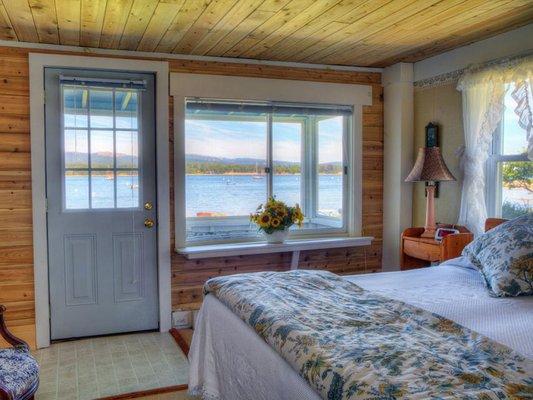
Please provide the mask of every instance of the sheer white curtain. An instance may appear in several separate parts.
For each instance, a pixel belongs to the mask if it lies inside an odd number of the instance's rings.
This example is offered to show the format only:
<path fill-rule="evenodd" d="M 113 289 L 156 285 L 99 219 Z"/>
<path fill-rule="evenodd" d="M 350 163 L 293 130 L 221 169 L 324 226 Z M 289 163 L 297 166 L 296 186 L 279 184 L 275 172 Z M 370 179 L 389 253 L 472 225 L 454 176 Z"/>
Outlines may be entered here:
<path fill-rule="evenodd" d="M 476 235 L 482 233 L 484 228 L 484 222 L 487 217 L 485 197 L 485 168 L 489 153 L 492 137 L 502 118 L 504 107 L 504 100 L 507 84 L 514 83 L 515 89 L 512 94 L 517 104 L 515 111 L 520 119 L 520 125 L 527 131 L 529 159 L 533 154 L 532 111 L 531 88 L 533 80 L 533 56 L 506 62 L 484 68 L 471 68 L 463 75 L 459 81 L 457 89 L 462 92 L 462 99 L 463 121 L 465 136 L 465 144 L 461 162 L 463 170 L 463 182 L 459 223 L 466 226 Z"/>

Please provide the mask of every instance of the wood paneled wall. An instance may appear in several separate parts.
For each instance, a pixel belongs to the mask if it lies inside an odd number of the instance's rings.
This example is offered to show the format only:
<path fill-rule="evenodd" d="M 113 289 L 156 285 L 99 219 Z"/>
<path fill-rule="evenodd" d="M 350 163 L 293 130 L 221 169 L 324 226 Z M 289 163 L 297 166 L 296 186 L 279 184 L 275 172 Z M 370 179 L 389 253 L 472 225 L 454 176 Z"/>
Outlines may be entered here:
<path fill-rule="evenodd" d="M 9 326 L 13 332 L 33 344 L 35 340 L 33 272 L 32 230 L 30 145 L 28 64 L 27 55 L 23 52 L 0 51 L 0 304 L 5 304 L 7 308 L 6 316 Z"/>
<path fill-rule="evenodd" d="M 7 324 L 13 332 L 35 345 L 35 324 L 33 272 L 30 141 L 29 114 L 28 49 L 0 47 L 0 304 L 7 305 Z M 363 235 L 373 235 L 376 239 L 371 247 L 302 252 L 300 259 L 300 268 L 326 269 L 340 273 L 351 273 L 372 272 L 381 270 L 383 177 L 383 110 L 381 79 L 380 73 L 372 73 L 309 69 L 290 69 L 273 66 L 175 60 L 169 60 L 171 72 L 187 72 L 331 82 L 368 84 L 373 86 L 373 105 L 363 108 Z M 268 255 L 233 257 L 189 261 L 172 252 L 172 304 L 175 309 L 186 309 L 197 308 L 201 300 L 201 286 L 206 279 L 217 275 L 265 270 L 285 270 L 289 268 L 290 253 Z M 170 155 L 173 160 L 172 117 L 170 122 Z M 171 168 L 170 191 L 173 204 L 173 172 Z M 56 51 L 42 51 L 37 52 L 59 53 Z"/>

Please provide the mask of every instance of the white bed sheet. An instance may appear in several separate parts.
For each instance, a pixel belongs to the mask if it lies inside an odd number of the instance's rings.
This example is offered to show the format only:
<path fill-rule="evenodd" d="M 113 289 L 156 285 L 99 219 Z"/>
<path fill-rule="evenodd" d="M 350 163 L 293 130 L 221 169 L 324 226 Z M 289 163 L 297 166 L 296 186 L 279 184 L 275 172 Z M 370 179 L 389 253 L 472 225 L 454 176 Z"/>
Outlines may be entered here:
<path fill-rule="evenodd" d="M 192 394 L 201 394 L 204 399 L 239 400 L 251 399 L 264 400 L 287 400 L 292 399 L 319 400 L 320 396 L 291 367 L 244 322 L 213 296 L 207 295 L 198 316 L 189 356 L 190 364 L 189 387 Z M 409 271 L 347 276 L 345 277 L 364 288 L 441 315 L 507 346 L 533 360 L 533 296 L 513 298 L 493 298 L 489 296 L 480 273 L 472 268 L 464 259 L 458 258 L 435 267 Z"/>

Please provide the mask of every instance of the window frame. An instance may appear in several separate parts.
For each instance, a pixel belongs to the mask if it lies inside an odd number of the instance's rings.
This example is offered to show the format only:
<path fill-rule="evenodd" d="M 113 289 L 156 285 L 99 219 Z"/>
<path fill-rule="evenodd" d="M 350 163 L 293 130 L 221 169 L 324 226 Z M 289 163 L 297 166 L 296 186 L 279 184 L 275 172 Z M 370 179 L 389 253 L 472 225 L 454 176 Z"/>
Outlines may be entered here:
<path fill-rule="evenodd" d="M 322 216 L 318 215 L 318 195 L 319 191 L 318 154 L 319 149 L 318 144 L 319 122 L 328 118 L 317 114 L 310 114 L 304 117 L 285 117 L 281 114 L 269 112 L 264 118 L 258 116 L 257 120 L 266 121 L 266 164 L 265 173 L 267 181 L 265 202 L 274 192 L 273 137 L 273 126 L 276 121 L 300 123 L 302 131 L 300 165 L 301 163 L 301 185 L 300 192 L 302 196 L 301 203 L 302 209 L 306 217 L 306 222 L 330 224 L 339 220 L 334 217 Z M 342 119 L 342 204 L 343 210 L 340 227 L 309 228 L 302 230 L 292 230 L 290 236 L 294 239 L 326 237 L 337 237 L 350 236 L 351 232 L 350 219 L 352 214 L 350 205 L 352 201 L 350 179 L 352 168 L 351 162 L 353 157 L 350 145 L 353 141 L 352 122 L 353 114 L 348 115 L 340 115 Z M 247 216 L 228 216 L 224 217 L 185 217 L 186 226 L 192 223 L 198 226 L 206 225 L 211 226 L 228 222 L 242 223 L 242 225 L 252 225 Z M 261 234 L 257 233 L 240 237 L 189 241 L 185 233 L 184 246 L 197 246 L 213 244 L 223 244 L 245 242 L 255 242 L 261 239 Z M 248 117 L 226 115 L 228 116 L 213 117 L 214 120 L 235 121 L 252 121 L 256 118 Z M 184 106 L 183 114 L 186 121 L 189 117 L 185 108 L 188 100 L 198 100 L 198 97 L 184 97 Z M 313 103 L 297 102 L 296 105 L 306 106 Z M 191 118 L 201 120 L 200 115 L 196 114 Z M 200 100 L 217 102 L 217 99 L 204 99 Z M 247 104 L 246 100 L 239 101 Z"/>
<path fill-rule="evenodd" d="M 509 162 L 518 162 L 522 161 L 531 162 L 528 158 L 527 153 L 506 155 L 502 153 L 504 130 L 504 120 L 502 118 L 492 137 L 489 156 L 486 163 L 485 184 L 485 194 L 487 213 L 489 216 L 502 217 L 502 183 L 501 174 L 499 173 L 500 163 Z"/>
<path fill-rule="evenodd" d="M 348 224 L 348 237 L 361 237 L 363 233 L 363 213 L 362 206 L 364 198 L 368 199 L 368 194 L 363 195 L 363 106 L 373 106 L 373 94 L 375 87 L 370 83 L 366 84 L 325 82 L 302 78 L 286 79 L 183 72 L 171 72 L 170 77 L 170 95 L 173 99 L 174 193 L 174 229 L 175 234 L 174 249 L 178 251 L 185 246 L 185 142 L 184 137 L 185 121 L 185 97 L 236 99 L 254 101 L 266 101 L 312 103 L 319 99 L 324 104 L 343 104 L 353 107 L 353 114 L 350 120 L 351 132 L 348 146 L 351 153 L 349 162 L 352 167 L 348 172 L 348 179 L 350 186 L 347 214 Z"/>

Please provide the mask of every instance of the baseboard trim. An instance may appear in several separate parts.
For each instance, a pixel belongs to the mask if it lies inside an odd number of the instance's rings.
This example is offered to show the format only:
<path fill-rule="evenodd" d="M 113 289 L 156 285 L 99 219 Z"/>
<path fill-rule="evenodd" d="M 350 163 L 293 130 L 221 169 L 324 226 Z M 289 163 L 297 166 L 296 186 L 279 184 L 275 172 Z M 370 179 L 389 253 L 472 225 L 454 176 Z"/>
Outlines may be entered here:
<path fill-rule="evenodd" d="M 176 328 L 172 328 L 168 331 L 172 336 L 176 342 L 176 343 L 180 348 L 187 357 L 190 349 L 188 344 L 184 338 L 181 335 L 178 329 Z"/>
<path fill-rule="evenodd" d="M 100 398 L 97 400 L 120 400 L 129 399 L 167 393 L 173 392 L 184 391 L 188 389 L 188 385 L 185 384 L 181 385 L 177 385 L 165 387 L 146 390 L 134 392 L 127 393 L 105 397 Z"/>

